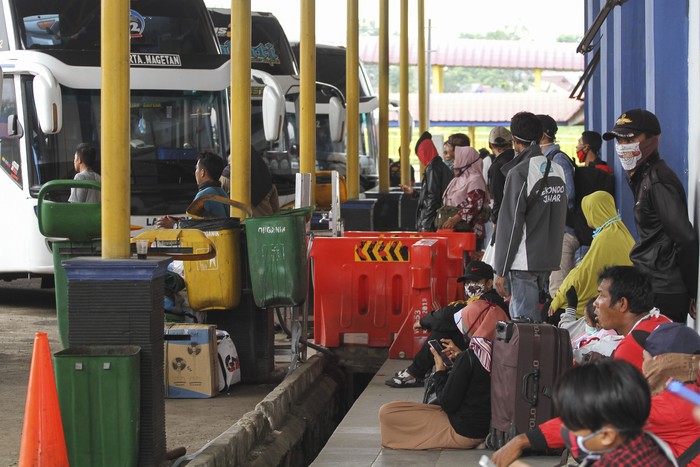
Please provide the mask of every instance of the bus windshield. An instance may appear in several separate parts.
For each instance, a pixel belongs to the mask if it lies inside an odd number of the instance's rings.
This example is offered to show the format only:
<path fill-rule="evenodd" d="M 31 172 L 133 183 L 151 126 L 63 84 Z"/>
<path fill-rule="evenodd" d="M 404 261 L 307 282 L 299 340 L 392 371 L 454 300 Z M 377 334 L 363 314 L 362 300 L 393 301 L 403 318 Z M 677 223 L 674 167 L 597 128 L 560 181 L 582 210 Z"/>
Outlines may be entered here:
<path fill-rule="evenodd" d="M 218 54 L 217 44 L 211 28 L 203 28 L 202 24 L 209 24 L 206 10 L 196 2 L 173 2 L 169 0 L 141 0 L 132 2 L 130 13 L 131 52 L 177 53 Z M 45 0 L 10 0 L 19 26 L 19 39 L 25 49 L 99 50 L 101 33 L 100 14 L 100 0 L 75 0 L 67 1 Z"/>
<path fill-rule="evenodd" d="M 194 173 L 198 152 L 209 150 L 221 155 L 228 146 L 228 133 L 225 128 L 227 111 L 224 91 L 172 91 L 131 90 L 131 138 L 130 143 L 131 165 L 131 201 L 132 215 L 154 215 L 166 212 L 184 212 L 197 190 Z M 35 195 L 43 183 L 55 179 L 70 179 L 74 176 L 73 161 L 76 146 L 82 142 L 90 142 L 100 149 L 100 90 L 85 90 L 62 87 L 64 124 L 61 133 L 56 135 L 43 135 L 35 115 L 31 115 L 26 135 L 30 136 L 29 159 L 31 192 Z M 32 93 L 31 79 L 24 82 L 27 95 Z M 99 150 L 96 170 L 99 171 Z"/>

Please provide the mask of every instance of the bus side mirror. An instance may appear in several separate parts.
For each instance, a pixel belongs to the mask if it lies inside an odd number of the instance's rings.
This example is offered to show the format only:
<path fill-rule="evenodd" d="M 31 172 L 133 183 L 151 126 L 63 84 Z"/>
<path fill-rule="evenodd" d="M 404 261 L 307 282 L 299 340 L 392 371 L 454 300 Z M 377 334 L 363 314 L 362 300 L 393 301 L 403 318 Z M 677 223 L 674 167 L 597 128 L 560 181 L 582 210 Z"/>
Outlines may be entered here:
<path fill-rule="evenodd" d="M 331 140 L 336 143 L 342 142 L 344 137 L 346 117 L 346 110 L 340 98 L 334 96 L 329 99 L 329 124 Z"/>
<path fill-rule="evenodd" d="M 35 75 L 33 81 L 33 90 L 37 116 L 41 130 L 45 134 L 55 134 L 61 131 L 62 125 L 62 99 L 60 87 L 56 81 L 47 79 L 47 77 L 40 75 Z"/>
<path fill-rule="evenodd" d="M 263 123 L 265 138 L 268 142 L 278 141 L 282 132 L 282 128 L 285 115 L 285 102 L 284 97 L 280 94 L 278 90 L 271 86 L 264 86 L 262 103 L 263 117 Z"/>
<path fill-rule="evenodd" d="M 16 114 L 8 115 L 7 124 L 7 139 L 19 139 L 24 135 L 24 131 L 22 126 L 17 115 Z"/>

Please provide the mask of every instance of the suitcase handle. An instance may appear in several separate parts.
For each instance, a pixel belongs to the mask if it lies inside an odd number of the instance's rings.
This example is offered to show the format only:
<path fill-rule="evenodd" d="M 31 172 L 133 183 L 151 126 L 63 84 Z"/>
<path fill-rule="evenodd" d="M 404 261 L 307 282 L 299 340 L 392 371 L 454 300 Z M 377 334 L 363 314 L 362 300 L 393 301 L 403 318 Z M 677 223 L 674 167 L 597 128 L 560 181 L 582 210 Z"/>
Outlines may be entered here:
<path fill-rule="evenodd" d="M 538 402 L 539 386 L 539 369 L 534 369 L 533 371 L 523 376 L 521 388 L 521 397 L 532 406 L 536 406 Z M 528 396 L 528 388 L 531 384 L 532 388 L 531 394 Z M 530 383 L 530 379 L 533 381 Z"/>

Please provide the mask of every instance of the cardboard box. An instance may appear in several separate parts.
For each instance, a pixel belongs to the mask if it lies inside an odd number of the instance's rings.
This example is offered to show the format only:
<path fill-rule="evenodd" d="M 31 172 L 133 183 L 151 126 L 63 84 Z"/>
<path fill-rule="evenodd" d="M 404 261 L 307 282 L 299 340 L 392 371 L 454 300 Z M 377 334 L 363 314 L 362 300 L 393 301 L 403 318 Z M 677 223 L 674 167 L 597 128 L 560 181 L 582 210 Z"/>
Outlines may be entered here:
<path fill-rule="evenodd" d="M 167 398 L 209 398 L 217 394 L 218 375 L 217 370 L 217 359 L 218 355 L 216 333 L 216 326 L 200 324 L 172 324 L 165 327 L 165 336 L 182 336 L 175 340 L 170 340 L 166 337 L 164 352 L 165 370 L 165 392 Z"/>

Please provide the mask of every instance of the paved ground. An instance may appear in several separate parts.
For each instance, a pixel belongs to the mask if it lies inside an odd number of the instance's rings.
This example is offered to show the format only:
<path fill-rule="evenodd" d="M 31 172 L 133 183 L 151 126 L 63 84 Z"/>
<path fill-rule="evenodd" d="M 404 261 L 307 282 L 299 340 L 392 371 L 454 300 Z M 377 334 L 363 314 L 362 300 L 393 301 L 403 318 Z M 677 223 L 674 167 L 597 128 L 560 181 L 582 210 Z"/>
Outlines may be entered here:
<path fill-rule="evenodd" d="M 47 332 L 52 352 L 61 350 L 57 329 L 54 293 L 53 289 L 40 289 L 40 280 L 19 280 L 11 282 L 0 282 L 0 367 L 2 371 L 0 382 L 0 417 L 3 421 L 3 434 L 0 438 L 0 466 L 16 466 L 18 458 L 24 409 L 32 350 L 35 333 L 40 331 Z M 270 384 L 234 386 L 228 395 L 224 394 L 212 399 L 166 399 L 166 436 L 168 449 L 184 446 L 189 453 L 195 451 L 230 427 L 244 414 L 253 409 L 276 385 Z"/>
<path fill-rule="evenodd" d="M 390 388 L 383 383 L 395 373 L 405 368 L 407 363 L 405 360 L 387 360 L 352 407 L 318 456 L 311 465 L 315 467 L 383 467 L 396 466 L 449 467 L 478 466 L 482 455 L 491 456 L 492 450 L 441 450 L 417 451 L 382 449 L 381 444 L 378 415 L 379 406 L 393 400 L 408 400 L 421 402 L 424 388 Z M 552 466 L 558 463 L 560 457 L 533 456 L 522 458 L 526 466 Z"/>

